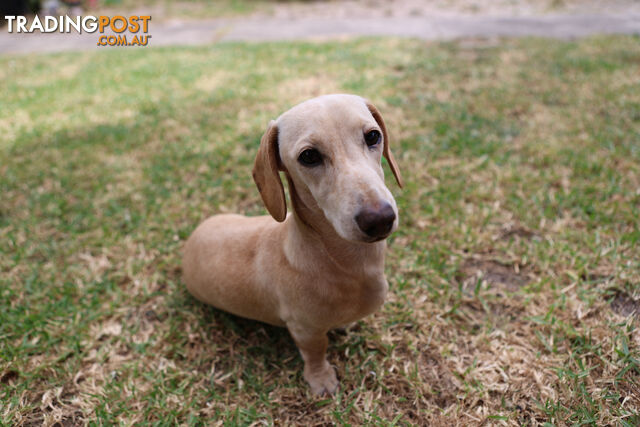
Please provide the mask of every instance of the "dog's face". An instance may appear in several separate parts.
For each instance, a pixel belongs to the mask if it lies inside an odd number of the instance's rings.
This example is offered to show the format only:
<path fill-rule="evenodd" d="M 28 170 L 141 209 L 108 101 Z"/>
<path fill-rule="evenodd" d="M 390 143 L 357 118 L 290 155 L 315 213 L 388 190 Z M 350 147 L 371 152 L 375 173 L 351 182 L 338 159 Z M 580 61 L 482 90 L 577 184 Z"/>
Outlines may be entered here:
<path fill-rule="evenodd" d="M 270 126 L 262 140 L 254 169 L 254 178 L 269 212 L 279 221 L 283 221 L 287 210 L 278 170 L 283 170 L 289 175 L 300 198 L 310 209 L 320 209 L 339 236 L 349 241 L 372 242 L 384 239 L 398 226 L 398 216 L 396 203 L 384 180 L 381 158 L 386 157 L 399 184 L 401 180 L 397 166 L 389 148 L 388 136 L 382 118 L 376 109 L 364 99 L 354 95 L 329 95 L 309 100 L 296 106 L 283 114 Z"/>

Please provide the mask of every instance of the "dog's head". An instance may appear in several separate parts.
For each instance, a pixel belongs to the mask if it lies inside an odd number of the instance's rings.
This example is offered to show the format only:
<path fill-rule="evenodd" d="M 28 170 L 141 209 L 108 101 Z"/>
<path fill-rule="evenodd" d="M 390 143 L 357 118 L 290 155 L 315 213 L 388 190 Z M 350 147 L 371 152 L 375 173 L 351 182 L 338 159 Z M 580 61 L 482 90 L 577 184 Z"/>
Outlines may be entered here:
<path fill-rule="evenodd" d="M 389 137 L 382 117 L 376 108 L 365 99 L 352 95 L 328 95 L 312 99 L 295 106 L 270 124 L 261 141 L 253 171 L 253 176 L 267 210 L 278 221 L 284 221 L 286 214 L 286 203 L 283 185 L 278 172 L 284 170 L 290 183 L 290 190 L 304 205 L 313 210 L 321 210 L 338 235 L 347 240 L 359 242 L 373 242 L 384 239 L 398 226 L 398 215 L 396 203 L 385 183 L 381 163 L 382 155 L 386 158 L 398 184 L 402 187 L 402 178 L 389 146 Z"/>

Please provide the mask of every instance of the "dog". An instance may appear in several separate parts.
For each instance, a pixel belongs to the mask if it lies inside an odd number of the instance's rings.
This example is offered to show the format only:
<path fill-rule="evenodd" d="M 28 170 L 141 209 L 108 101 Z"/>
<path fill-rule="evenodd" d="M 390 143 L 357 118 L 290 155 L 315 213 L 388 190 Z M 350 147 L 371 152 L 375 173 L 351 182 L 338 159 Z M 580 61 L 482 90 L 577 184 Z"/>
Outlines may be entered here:
<path fill-rule="evenodd" d="M 373 104 L 357 95 L 335 94 L 310 99 L 292 108 L 270 123 L 260 142 L 253 170 L 253 177 L 269 216 L 248 217 L 232 214 L 214 215 L 198 226 L 185 244 L 183 259 L 183 276 L 188 290 L 196 299 L 232 314 L 288 328 L 304 360 L 304 377 L 315 395 L 333 394 L 338 386 L 335 370 L 327 361 L 328 331 L 354 322 L 373 312 L 384 303 L 389 286 L 384 274 L 385 240 L 398 226 L 398 211 L 396 203 L 384 180 L 381 157 L 385 157 L 399 186 L 403 185 L 399 169 L 390 149 L 389 136 L 382 116 Z M 289 216 L 280 171 L 287 180 L 292 211 Z"/>

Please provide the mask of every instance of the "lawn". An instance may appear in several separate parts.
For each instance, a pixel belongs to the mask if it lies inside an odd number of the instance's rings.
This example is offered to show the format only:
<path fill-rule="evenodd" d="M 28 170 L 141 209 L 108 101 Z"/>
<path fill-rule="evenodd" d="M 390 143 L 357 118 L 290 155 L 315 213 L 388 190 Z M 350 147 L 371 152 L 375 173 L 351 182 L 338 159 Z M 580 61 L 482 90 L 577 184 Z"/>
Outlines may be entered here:
<path fill-rule="evenodd" d="M 344 423 L 461 425 L 640 424 L 640 38 L 619 36 L 565 42 L 534 39 L 429 43 L 414 40 L 370 39 L 325 43 L 220 44 L 197 48 L 96 49 L 86 53 L 0 57 L 0 424 L 78 423 L 89 419 L 101 424 L 280 424 Z M 181 245 L 201 219 L 218 212 L 265 213 L 250 173 L 260 137 L 268 121 L 298 102 L 317 94 L 348 91 L 369 97 L 385 117 L 406 184 L 402 190 L 396 186 L 386 165 L 387 180 L 400 208 L 400 227 L 389 241 L 386 270 L 391 289 L 387 303 L 378 312 L 343 331 L 330 333 L 329 361 L 336 366 L 342 385 L 335 399 L 312 398 L 302 377 L 302 361 L 286 330 L 234 317 L 200 304 L 186 292 L 180 276 Z"/>

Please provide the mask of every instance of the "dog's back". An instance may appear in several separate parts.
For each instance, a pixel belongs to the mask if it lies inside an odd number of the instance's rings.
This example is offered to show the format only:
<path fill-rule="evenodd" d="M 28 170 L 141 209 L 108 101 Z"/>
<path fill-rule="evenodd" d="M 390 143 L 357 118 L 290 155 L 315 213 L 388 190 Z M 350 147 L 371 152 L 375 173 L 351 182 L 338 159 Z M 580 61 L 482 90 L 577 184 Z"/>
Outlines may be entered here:
<path fill-rule="evenodd" d="M 190 293 L 203 302 L 240 316 L 250 318 L 279 326 L 284 326 L 281 320 L 272 314 L 279 312 L 275 295 L 265 285 L 261 279 L 261 270 L 265 268 L 263 257 L 267 253 L 271 256 L 277 256 L 278 249 L 277 224 L 270 216 L 249 217 L 232 214 L 223 214 L 210 217 L 198 226 L 186 243 L 183 258 L 183 278 Z M 266 252 L 262 249 L 264 245 L 272 246 Z"/>

